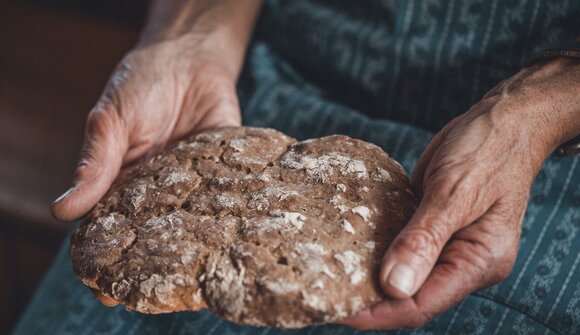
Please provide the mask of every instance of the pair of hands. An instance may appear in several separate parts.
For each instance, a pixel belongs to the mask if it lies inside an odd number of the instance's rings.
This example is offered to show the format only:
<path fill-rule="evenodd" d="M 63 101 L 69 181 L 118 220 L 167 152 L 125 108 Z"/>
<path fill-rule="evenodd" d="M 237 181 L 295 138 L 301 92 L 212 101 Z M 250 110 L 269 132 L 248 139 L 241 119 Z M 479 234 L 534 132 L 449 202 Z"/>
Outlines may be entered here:
<path fill-rule="evenodd" d="M 578 129 L 578 109 L 572 103 L 577 84 L 574 79 L 580 72 L 579 65 L 562 60 L 529 67 L 500 84 L 463 115 L 455 119 L 436 135 L 421 157 L 411 179 L 422 197 L 420 205 L 409 223 L 385 253 L 379 281 L 389 298 L 343 322 L 348 325 L 360 329 L 414 327 L 423 325 L 473 292 L 496 283 L 507 277 L 515 261 L 522 220 L 532 182 L 543 160 L 558 144 L 573 136 Z M 242 62 L 244 48 L 233 48 L 228 34 L 206 28 L 203 32 L 182 34 L 169 29 L 163 38 L 146 38 L 120 62 L 95 108 L 89 114 L 81 157 L 71 189 L 54 202 L 51 210 L 57 219 L 70 221 L 81 217 L 104 195 L 121 169 L 142 157 L 155 153 L 171 142 L 190 134 L 221 126 L 240 125 L 240 113 L 235 86 Z M 98 299 L 107 305 L 116 305 L 115 301 L 101 295 Z M 158 5 L 157 11 L 167 12 L 172 9 Z M 566 87 L 564 83 L 574 83 L 574 87 Z"/>

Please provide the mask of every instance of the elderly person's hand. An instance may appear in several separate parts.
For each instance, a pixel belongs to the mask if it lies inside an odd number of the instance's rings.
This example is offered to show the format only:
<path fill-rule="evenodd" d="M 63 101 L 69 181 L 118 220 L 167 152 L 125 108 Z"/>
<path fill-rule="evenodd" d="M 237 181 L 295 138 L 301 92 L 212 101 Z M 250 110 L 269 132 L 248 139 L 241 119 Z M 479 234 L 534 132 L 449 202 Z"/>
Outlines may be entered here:
<path fill-rule="evenodd" d="M 155 153 L 172 141 L 193 133 L 220 126 L 239 125 L 241 120 L 235 85 L 242 66 L 244 54 L 260 4 L 260 0 L 244 1 L 233 0 L 199 1 L 159 0 L 153 6 L 150 19 L 137 46 L 127 54 L 117 67 L 97 104 L 89 114 L 81 156 L 71 189 L 53 203 L 52 212 L 56 219 L 68 221 L 76 219 L 87 213 L 105 193 L 122 168 L 142 157 Z M 100 299 L 105 303 L 114 305 L 114 301 Z"/>
<path fill-rule="evenodd" d="M 416 213 L 385 254 L 380 274 L 380 283 L 389 298 L 345 321 L 347 325 L 362 329 L 381 328 L 420 327 L 464 298 L 470 293 L 497 283 L 508 276 L 515 261 L 522 223 L 532 182 L 544 160 L 558 145 L 580 133 L 580 62 L 573 60 L 559 59 L 532 66 L 503 82 L 463 115 L 455 119 L 436 135 L 420 159 L 413 174 L 413 181 L 422 198 Z"/>
<path fill-rule="evenodd" d="M 240 114 L 235 84 L 243 63 L 243 57 L 260 4 L 258 0 L 248 1 L 224 0 L 207 2 L 199 1 L 159 0 L 153 6 L 150 19 L 137 46 L 122 60 L 113 74 L 100 99 L 88 117 L 84 144 L 71 189 L 53 203 L 52 212 L 57 219 L 68 221 L 81 217 L 104 195 L 122 167 L 144 156 L 155 153 L 172 141 L 193 133 L 220 126 L 240 124 Z"/>

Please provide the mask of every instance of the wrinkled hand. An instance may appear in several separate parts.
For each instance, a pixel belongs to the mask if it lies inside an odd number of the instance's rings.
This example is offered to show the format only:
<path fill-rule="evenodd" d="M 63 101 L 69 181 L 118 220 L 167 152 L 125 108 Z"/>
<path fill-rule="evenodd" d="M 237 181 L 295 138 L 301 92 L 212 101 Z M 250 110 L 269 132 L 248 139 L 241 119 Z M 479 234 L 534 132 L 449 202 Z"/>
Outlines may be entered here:
<path fill-rule="evenodd" d="M 130 52 L 117 67 L 100 99 L 88 116 L 84 143 L 79 164 L 74 177 L 73 187 L 60 199 L 53 204 L 52 211 L 57 219 L 69 221 L 84 215 L 106 192 L 122 167 L 142 157 L 158 151 L 171 142 L 193 132 L 198 132 L 215 127 L 240 124 L 240 114 L 235 90 L 236 74 L 226 66 L 218 63 L 215 56 L 208 51 L 205 40 L 197 41 L 169 41 L 151 44 Z"/>
<path fill-rule="evenodd" d="M 86 213 L 107 191 L 121 169 L 141 158 L 155 153 L 171 142 L 191 134 L 217 127 L 240 125 L 240 113 L 235 85 L 243 63 L 244 55 L 262 0 L 245 1 L 231 0 L 199 1 L 154 0 L 151 5 L 150 15 L 137 46 L 118 65 L 97 104 L 89 114 L 81 156 L 74 178 L 72 188 L 54 202 L 51 209 L 55 218 L 66 221 L 77 219 Z M 98 299 L 108 307 L 118 303 L 93 289 Z"/>
<path fill-rule="evenodd" d="M 495 284 L 508 276 L 515 262 L 522 223 L 532 182 L 542 162 L 565 133 L 562 128 L 549 123 L 547 114 L 541 112 L 543 107 L 552 101 L 552 107 L 562 107 L 553 96 L 539 94 L 546 85 L 546 77 L 534 72 L 537 68 L 524 70 L 513 78 L 502 83 L 466 113 L 455 119 L 436 135 L 419 160 L 412 177 L 415 186 L 422 196 L 418 209 L 408 224 L 390 246 L 384 257 L 380 275 L 380 282 L 386 294 L 391 297 L 354 317 L 344 323 L 360 329 L 383 328 L 420 327 L 476 290 Z M 574 113 L 561 110 L 562 116 Z"/>
<path fill-rule="evenodd" d="M 381 273 L 381 284 L 386 293 L 401 300 L 387 300 L 346 323 L 361 328 L 376 328 L 417 327 L 423 325 L 434 316 L 449 308 L 473 291 L 496 283 L 508 275 L 515 259 L 521 222 L 535 168 L 527 143 L 520 141 L 518 134 L 512 129 L 498 123 L 489 112 L 491 102 L 483 102 L 466 114 L 455 120 L 436 136 L 421 158 L 413 174 L 414 183 L 423 193 L 421 203 L 412 219 L 391 245 L 385 257 Z"/>
<path fill-rule="evenodd" d="M 91 209 L 106 192 L 122 168 L 141 158 L 155 153 L 171 142 L 191 134 L 218 127 L 240 125 L 241 119 L 235 85 L 243 63 L 244 55 L 262 0 L 245 1 L 231 0 L 199 1 L 154 0 L 151 4 L 150 15 L 137 46 L 118 65 L 98 102 L 89 115 L 86 126 L 85 138 L 79 163 L 74 176 L 72 188 L 54 202 L 51 209 L 54 217 L 60 220 L 69 221 L 79 218 Z M 112 306 L 118 303 L 93 290 L 104 305 Z"/>
<path fill-rule="evenodd" d="M 157 152 L 171 142 L 190 134 L 217 127 L 240 124 L 240 113 L 235 88 L 236 74 L 214 61 L 215 57 L 205 51 L 204 41 L 181 47 L 174 41 L 152 45 L 132 51 L 122 61 L 113 74 L 101 98 L 89 115 L 86 127 L 85 139 L 72 187 L 64 196 L 52 205 L 53 216 L 61 220 L 73 220 L 85 214 L 107 191 L 122 167 L 142 157 Z M 116 305 L 115 301 L 97 293 L 99 300 L 108 306 Z"/>

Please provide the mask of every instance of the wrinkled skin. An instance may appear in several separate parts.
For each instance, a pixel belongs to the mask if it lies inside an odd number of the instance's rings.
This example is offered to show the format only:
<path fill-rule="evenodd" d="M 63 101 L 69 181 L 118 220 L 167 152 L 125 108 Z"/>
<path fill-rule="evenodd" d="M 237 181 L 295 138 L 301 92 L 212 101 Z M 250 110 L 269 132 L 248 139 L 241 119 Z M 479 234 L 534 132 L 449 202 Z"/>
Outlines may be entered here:
<path fill-rule="evenodd" d="M 572 60 L 558 59 L 527 68 L 501 83 L 468 111 L 450 123 L 436 135 L 418 162 L 411 179 L 423 198 L 416 213 L 385 254 L 379 279 L 388 299 L 343 322 L 347 325 L 360 329 L 414 327 L 423 325 L 476 290 L 495 284 L 508 276 L 515 261 L 523 217 L 532 182 L 542 162 L 554 148 L 580 132 L 580 82 L 580 63 Z M 221 126 L 240 124 L 240 114 L 235 89 L 235 83 L 243 62 L 243 56 L 260 1 L 217 0 L 209 3 L 201 1 L 157 0 L 140 44 L 125 57 L 115 71 L 102 96 L 88 118 L 84 145 L 72 188 L 54 202 L 51 210 L 56 218 L 69 221 L 81 217 L 102 197 L 122 168 L 140 158 L 157 152 L 169 143 L 186 135 Z M 107 306 L 115 306 L 117 302 L 95 292 L 100 301 Z M 225 30 L 214 29 L 208 22 L 221 23 Z"/>
<path fill-rule="evenodd" d="M 183 137 L 217 127 L 241 125 L 241 118 L 235 86 L 243 61 L 244 53 L 261 1 L 216 0 L 211 2 L 199 1 L 161 0 L 154 3 L 149 21 L 137 46 L 125 56 L 113 73 L 101 97 L 89 114 L 86 126 L 84 143 L 71 188 L 55 201 L 51 208 L 53 216 L 59 220 L 70 221 L 80 218 L 90 210 L 106 192 L 120 171 L 139 159 L 157 153 L 170 143 Z M 107 306 L 116 305 L 115 301 L 98 294 L 98 298 Z"/>
<path fill-rule="evenodd" d="M 85 139 L 79 163 L 73 181 L 73 187 L 57 200 L 52 207 L 52 213 L 57 219 L 70 221 L 81 217 L 105 194 L 121 168 L 141 158 L 158 152 L 169 143 L 190 134 L 217 127 L 240 124 L 240 114 L 235 86 L 243 61 L 244 52 L 260 5 L 259 1 L 240 2 L 233 0 L 198 1 L 160 0 L 153 3 L 149 21 L 136 47 L 128 53 L 116 68 L 101 97 L 89 114 L 86 126 Z"/>
<path fill-rule="evenodd" d="M 381 284 L 386 294 L 391 297 L 354 317 L 344 321 L 347 325 L 361 329 L 415 327 L 422 326 L 475 291 L 498 283 L 509 275 L 516 259 L 522 221 L 533 180 L 543 161 L 556 146 L 580 131 L 580 110 L 576 95 L 580 88 L 576 79 L 580 74 L 580 63 L 558 60 L 525 69 L 491 91 L 468 111 L 451 122 L 436 135 L 420 158 L 412 177 L 414 185 L 422 195 L 420 206 L 406 227 L 397 237 L 384 256 L 381 272 Z M 393 274 L 397 266 L 403 270 Z"/>
<path fill-rule="evenodd" d="M 235 76 L 219 65 L 213 62 L 200 41 L 200 45 L 192 45 L 187 52 L 175 54 L 173 42 L 168 45 L 154 45 L 132 52 L 124 59 L 115 72 L 101 99 L 89 114 L 81 157 L 74 179 L 73 193 L 53 206 L 53 215 L 64 220 L 72 220 L 87 212 L 106 192 L 122 167 L 127 166 L 137 159 L 158 152 L 171 142 L 190 134 L 222 126 L 240 126 L 241 118 L 235 88 Z M 112 306 L 117 303 L 99 293 L 98 298 L 106 305 Z M 195 60 L 179 65 L 181 57 L 189 57 Z"/>
<path fill-rule="evenodd" d="M 130 52 L 117 68 L 100 100 L 88 116 L 84 143 L 78 168 L 74 179 L 73 192 L 53 206 L 53 212 L 59 219 L 74 220 L 89 210 L 105 193 L 122 167 L 141 157 L 158 151 L 169 143 L 188 134 L 220 126 L 240 124 L 240 114 L 234 85 L 235 76 L 215 62 L 204 48 L 203 41 L 187 47 L 187 52 L 177 52 L 180 48 L 175 46 L 179 41 L 149 46 Z"/>

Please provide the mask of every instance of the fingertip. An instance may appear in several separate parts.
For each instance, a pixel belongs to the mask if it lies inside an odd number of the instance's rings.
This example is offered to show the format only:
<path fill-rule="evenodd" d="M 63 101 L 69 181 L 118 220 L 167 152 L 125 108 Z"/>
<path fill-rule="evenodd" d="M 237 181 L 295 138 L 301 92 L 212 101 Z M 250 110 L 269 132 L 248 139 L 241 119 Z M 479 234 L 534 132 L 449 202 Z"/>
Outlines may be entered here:
<path fill-rule="evenodd" d="M 415 292 L 415 288 L 417 279 L 416 271 L 410 266 L 404 263 L 392 264 L 384 263 L 381 272 L 380 283 L 384 293 L 388 296 L 395 299 L 402 300 L 412 297 Z"/>
<path fill-rule="evenodd" d="M 102 106 L 98 104 L 89 115 L 86 128 L 86 134 L 79 161 L 74 176 L 74 186 L 54 201 L 51 205 L 50 212 L 55 219 L 63 221 L 73 221 L 82 217 L 96 204 L 107 191 L 121 169 L 123 158 L 128 148 L 128 140 L 126 126 L 116 111 L 113 105 L 103 102 Z"/>
<path fill-rule="evenodd" d="M 121 159 L 112 159 L 101 164 L 93 162 L 89 163 L 84 162 L 80 164 L 75 173 L 75 179 L 74 186 L 67 191 L 53 202 L 50 209 L 53 217 L 58 220 L 68 222 L 76 220 L 88 213 L 107 191 L 117 175 L 120 169 L 121 163 Z"/>
<path fill-rule="evenodd" d="M 103 295 L 100 296 L 96 298 L 105 306 L 108 307 L 114 307 L 120 304 L 115 300 L 110 298 Z"/>
<path fill-rule="evenodd" d="M 50 209 L 51 214 L 56 220 L 68 222 L 73 221 L 79 217 L 80 217 L 71 205 L 70 197 L 73 197 L 74 199 L 75 187 L 72 187 L 60 196 L 51 204 Z"/>
<path fill-rule="evenodd" d="M 66 222 L 74 221 L 79 219 L 89 212 L 104 194 L 108 188 L 107 180 L 101 180 L 101 177 L 93 180 L 87 180 L 76 182 L 74 187 L 67 191 L 64 196 L 59 197 L 51 206 L 51 213 L 55 219 Z"/>
<path fill-rule="evenodd" d="M 360 311 L 353 315 L 341 320 L 339 323 L 349 327 L 361 330 L 369 328 L 372 323 L 372 316 L 369 308 Z"/>
<path fill-rule="evenodd" d="M 91 288 L 91 291 L 97 300 L 107 307 L 114 307 L 118 305 L 120 303 L 115 300 L 103 294 L 103 293 L 96 289 Z"/>
<path fill-rule="evenodd" d="M 74 191 L 74 187 L 71 187 L 56 199 L 54 200 L 53 205 L 58 203 L 67 198 L 69 194 L 70 194 Z"/>

